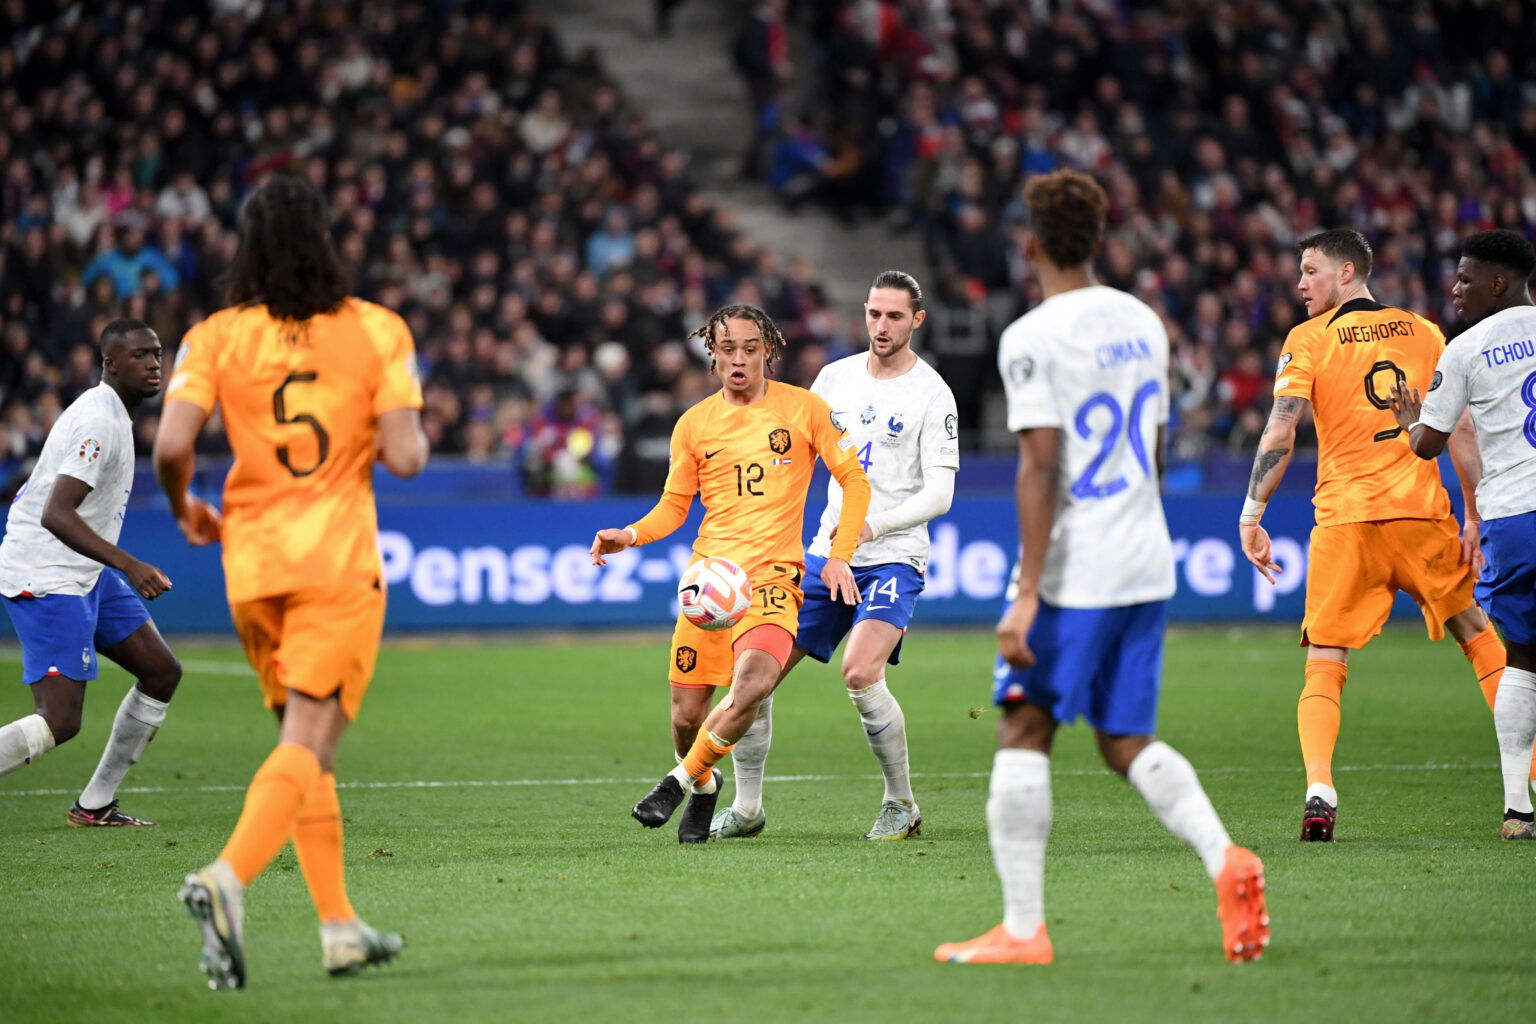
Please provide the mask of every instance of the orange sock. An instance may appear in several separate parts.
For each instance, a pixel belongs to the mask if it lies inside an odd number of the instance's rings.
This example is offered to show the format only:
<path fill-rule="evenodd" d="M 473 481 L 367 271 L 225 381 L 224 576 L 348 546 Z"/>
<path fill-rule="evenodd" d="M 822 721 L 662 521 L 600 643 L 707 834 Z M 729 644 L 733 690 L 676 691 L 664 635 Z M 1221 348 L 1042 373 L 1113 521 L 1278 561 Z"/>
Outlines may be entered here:
<path fill-rule="evenodd" d="M 692 746 L 682 762 L 683 768 L 696 783 L 703 784 L 710 780 L 712 768 L 733 748 L 734 744 L 728 744 L 716 737 L 706 729 L 700 729 Z"/>
<path fill-rule="evenodd" d="M 283 743 L 277 746 L 258 770 L 248 788 L 243 811 L 219 858 L 228 863 L 241 883 L 247 885 L 257 877 L 288 840 L 305 797 L 315 785 L 321 773 L 319 762 L 310 750 L 295 743 Z"/>
<path fill-rule="evenodd" d="M 1506 664 L 1506 651 L 1493 627 L 1489 625 L 1480 633 L 1460 646 L 1465 656 L 1471 665 L 1485 700 L 1490 710 L 1494 707 L 1498 684 Z"/>
<path fill-rule="evenodd" d="M 1308 785 L 1316 783 L 1332 786 L 1331 762 L 1341 723 L 1340 699 L 1347 677 L 1346 663 L 1317 658 L 1306 660 L 1304 689 L 1298 702 L 1297 717 L 1299 734 Z"/>
<path fill-rule="evenodd" d="M 350 920 L 356 916 L 346 894 L 343 852 L 343 826 L 333 773 L 323 773 L 308 793 L 300 810 L 293 834 L 293 842 L 298 861 L 321 922 L 341 922 Z"/>

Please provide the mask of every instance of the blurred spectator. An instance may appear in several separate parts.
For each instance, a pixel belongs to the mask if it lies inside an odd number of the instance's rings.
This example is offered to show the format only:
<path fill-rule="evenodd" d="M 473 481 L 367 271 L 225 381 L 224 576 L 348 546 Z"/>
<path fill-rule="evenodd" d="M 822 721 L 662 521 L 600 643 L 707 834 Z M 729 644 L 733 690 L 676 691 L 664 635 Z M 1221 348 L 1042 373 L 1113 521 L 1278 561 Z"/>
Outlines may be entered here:
<path fill-rule="evenodd" d="M 701 356 L 678 342 L 716 307 L 741 295 L 768 297 L 792 346 L 824 327 L 813 295 L 784 289 L 777 262 L 740 233 L 732 210 L 714 205 L 691 178 L 686 155 L 663 148 L 590 50 L 569 58 L 533 2 L 402 4 L 365 0 L 323 5 L 221 4 L 212 9 L 108 0 L 87 10 L 56 15 L 52 5 L 15 4 L 13 38 L 28 40 L 0 65 L 0 303 L 0 408 L 13 454 L 46 429 L 58 404 L 95 380 L 97 360 L 88 345 L 108 318 L 124 314 L 144 317 L 173 351 L 185 328 L 224 302 L 218 282 L 233 257 L 240 200 L 268 174 L 302 174 L 328 197 L 337 246 L 361 295 L 400 311 L 415 335 L 425 389 L 424 426 L 437 452 L 528 468 L 530 490 L 587 495 L 625 447 L 626 422 L 641 416 L 640 387 L 654 390 L 644 413 L 665 426 L 713 386 Z M 787 72 L 780 8 L 767 4 L 777 26 L 770 63 Z M 199 443 L 208 452 L 226 448 L 215 416 Z"/>

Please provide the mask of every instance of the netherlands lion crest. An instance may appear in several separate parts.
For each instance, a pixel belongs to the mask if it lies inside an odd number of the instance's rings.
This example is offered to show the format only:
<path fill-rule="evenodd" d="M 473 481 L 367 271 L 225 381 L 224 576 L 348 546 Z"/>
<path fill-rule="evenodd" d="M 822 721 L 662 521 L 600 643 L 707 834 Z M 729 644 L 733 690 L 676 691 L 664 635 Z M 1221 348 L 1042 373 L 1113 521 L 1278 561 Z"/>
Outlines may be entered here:
<path fill-rule="evenodd" d="M 791 447 L 791 434 L 787 429 L 779 428 L 770 432 L 768 439 L 769 445 L 773 452 L 782 455 L 788 452 Z"/>
<path fill-rule="evenodd" d="M 697 663 L 697 652 L 692 647 L 682 646 L 675 651 L 675 663 L 678 669 L 684 673 L 692 672 Z"/>

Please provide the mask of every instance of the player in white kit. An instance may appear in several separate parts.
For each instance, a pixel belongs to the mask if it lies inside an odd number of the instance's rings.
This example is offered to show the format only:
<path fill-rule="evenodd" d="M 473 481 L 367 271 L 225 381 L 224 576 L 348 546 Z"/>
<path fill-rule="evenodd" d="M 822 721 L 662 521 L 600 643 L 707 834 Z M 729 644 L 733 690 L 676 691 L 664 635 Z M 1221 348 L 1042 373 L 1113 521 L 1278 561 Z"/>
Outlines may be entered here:
<path fill-rule="evenodd" d="M 903 637 L 923 585 L 929 550 L 927 522 L 949 510 L 959 461 L 956 404 L 949 386 L 910 346 L 912 335 L 926 318 L 920 285 L 909 275 L 895 270 L 880 273 L 872 283 L 864 309 L 870 349 L 825 366 L 810 389 L 832 406 L 834 422 L 852 438 L 874 493 L 852 565 L 861 600 L 856 606 L 834 599 L 820 577 L 842 509 L 842 489 L 835 480 L 828 480 L 828 501 L 807 554 L 805 594 L 796 641 L 783 671 L 786 677 L 805 655 L 825 664 L 846 635 L 841 675 L 886 782 L 881 806 L 865 840 L 899 840 L 918 833 L 923 821 L 911 789 L 904 714 L 885 680 L 885 664 L 898 664 Z M 767 820 L 761 804 L 763 771 L 772 736 L 771 697 L 764 701 L 753 725 L 733 749 L 734 803 L 714 817 L 711 838 L 746 838 L 760 834 Z"/>
<path fill-rule="evenodd" d="M 993 856 L 1003 886 L 1004 922 L 975 939 L 938 946 L 936 960 L 965 963 L 1051 963 L 1054 954 L 1043 911 L 1043 853 L 1052 820 L 1049 757 L 1057 725 L 1087 717 L 1106 763 L 1135 787 L 1162 823 L 1197 852 L 1216 887 L 1225 956 L 1234 961 L 1257 959 L 1269 940 L 1262 864 L 1252 852 L 1232 844 L 1188 760 L 1154 736 L 1167 602 L 1175 590 L 1172 550 L 1158 489 L 1168 411 L 1168 338 L 1156 313 L 1130 294 L 1098 285 L 1091 266 L 1101 241 L 1108 201 L 1101 187 L 1084 173 L 1060 171 L 1030 180 L 1024 192 L 1031 223 L 1024 253 L 1043 289 L 1043 302 L 1005 330 L 997 354 L 1007 393 L 1008 425 L 1019 437 L 1018 501 L 1021 556 L 1010 585 L 1009 604 L 999 623 L 994 698 L 1003 709 L 986 813 Z"/>
<path fill-rule="evenodd" d="M 102 383 L 73 401 L 52 427 L 31 476 L 11 504 L 0 549 L 0 594 L 22 647 L 23 677 L 34 699 L 35 713 L 0 727 L 0 776 L 27 764 L 78 733 L 87 681 L 96 679 L 98 651 L 126 669 L 137 680 L 119 706 L 108 742 L 94 776 L 66 816 L 72 826 L 151 826 L 118 810 L 115 792 L 164 720 L 167 706 L 180 679 L 181 669 L 142 604 L 171 588 L 164 573 L 117 547 L 134 472 L 133 414 L 142 401 L 159 393 L 162 347 L 156 335 L 142 320 L 118 319 L 107 325 L 100 338 L 103 357 Z"/>
<path fill-rule="evenodd" d="M 1503 632 L 1508 661 L 1497 690 L 1494 711 L 1505 794 L 1505 812 L 1501 835 L 1506 840 L 1536 840 L 1531 794 L 1527 788 L 1532 745 L 1536 738 L 1536 313 L 1527 284 L 1536 264 L 1536 250 L 1525 237 L 1508 229 L 1473 233 L 1463 244 L 1453 291 L 1454 304 L 1470 329 L 1453 339 L 1444 350 L 1425 396 L 1396 385 L 1391 406 L 1399 424 L 1407 430 L 1414 453 L 1429 461 L 1441 453 L 1464 410 L 1470 408 L 1483 470 L 1474 498 L 1481 523 L 1479 546 L 1485 562 L 1474 595 Z"/>

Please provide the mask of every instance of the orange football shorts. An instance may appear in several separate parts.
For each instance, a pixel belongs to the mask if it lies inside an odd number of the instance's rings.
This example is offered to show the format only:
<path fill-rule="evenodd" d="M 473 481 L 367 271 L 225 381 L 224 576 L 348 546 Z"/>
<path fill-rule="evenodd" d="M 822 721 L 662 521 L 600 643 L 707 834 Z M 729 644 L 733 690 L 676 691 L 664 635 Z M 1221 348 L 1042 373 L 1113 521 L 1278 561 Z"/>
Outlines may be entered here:
<path fill-rule="evenodd" d="M 249 661 L 257 673 L 268 709 L 284 705 L 288 688 L 320 700 L 338 696 L 347 719 L 354 720 L 373 674 L 381 640 L 386 601 L 382 588 L 353 588 L 342 590 L 314 590 L 266 597 L 230 605 L 233 622 Z"/>
<path fill-rule="evenodd" d="M 799 610 L 804 597 L 800 584 L 803 577 L 803 566 L 795 563 L 767 563 L 748 572 L 753 594 L 752 606 L 745 616 L 729 630 L 705 631 L 690 623 L 680 614 L 675 625 L 671 645 L 670 683 L 674 686 L 692 688 L 729 686 L 732 680 L 735 658 L 732 645 L 746 633 L 757 626 L 769 624 L 781 627 L 792 637 L 797 634 Z"/>
<path fill-rule="evenodd" d="M 1437 641 L 1444 636 L 1444 622 L 1474 605 L 1472 566 L 1462 563 L 1459 529 L 1454 516 L 1439 520 L 1401 519 L 1313 527 L 1301 644 L 1359 649 L 1380 632 L 1389 617 L 1397 590 L 1406 592 L 1420 605 L 1429 637 Z"/>

